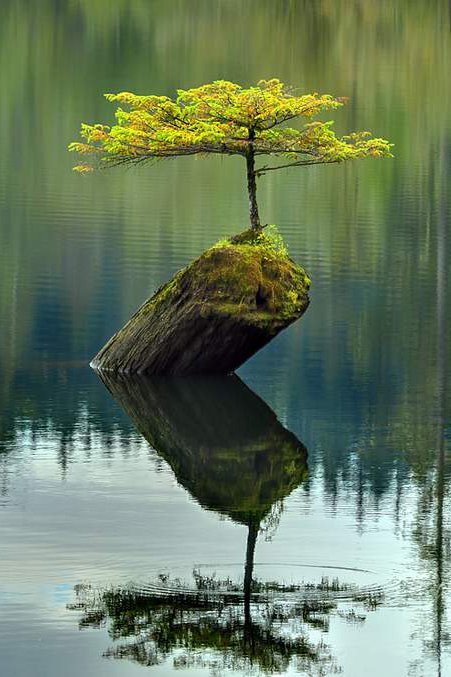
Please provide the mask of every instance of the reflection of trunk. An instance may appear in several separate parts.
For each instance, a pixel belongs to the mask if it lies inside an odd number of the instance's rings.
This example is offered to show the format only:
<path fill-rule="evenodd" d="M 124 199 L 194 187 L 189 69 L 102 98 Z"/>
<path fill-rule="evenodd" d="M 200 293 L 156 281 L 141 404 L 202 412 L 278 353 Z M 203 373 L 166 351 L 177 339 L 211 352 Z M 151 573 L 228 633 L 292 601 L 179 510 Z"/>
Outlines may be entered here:
<path fill-rule="evenodd" d="M 439 208 L 437 228 L 437 376 L 438 414 L 437 439 L 437 499 L 435 553 L 437 570 L 437 594 L 435 603 L 436 617 L 436 639 L 437 673 L 438 677 L 441 675 L 441 652 L 442 624 L 444 611 L 443 580 L 443 552 L 444 548 L 443 521 L 445 481 L 445 439 L 444 434 L 445 428 L 446 398 L 446 264 L 447 243 L 446 238 L 446 219 L 444 199 L 446 192 L 443 186 L 439 199 Z"/>
<path fill-rule="evenodd" d="M 444 441 L 443 428 L 442 426 L 438 447 L 437 470 L 437 503 L 435 551 L 437 571 L 437 578 L 436 580 L 437 592 L 435 604 L 436 616 L 436 644 L 437 666 L 437 676 L 441 677 L 441 653 L 442 623 L 444 611 L 443 582 L 443 548 L 444 550 L 443 525 L 444 489 L 444 480 L 445 476 L 444 469 Z"/>
<path fill-rule="evenodd" d="M 247 171 L 247 180 L 249 199 L 249 208 L 251 227 L 253 230 L 257 230 L 261 228 L 258 210 L 258 206 L 256 196 L 256 190 L 255 157 L 252 143 L 250 142 L 246 157 Z M 249 130 L 249 140 L 252 141 L 255 137 L 255 133 L 253 130 Z"/>
<path fill-rule="evenodd" d="M 244 579 L 244 603 L 245 625 L 248 629 L 251 623 L 250 608 L 251 591 L 254 560 L 255 547 L 259 529 L 259 525 L 254 523 L 250 523 L 248 529 L 246 556 Z"/>

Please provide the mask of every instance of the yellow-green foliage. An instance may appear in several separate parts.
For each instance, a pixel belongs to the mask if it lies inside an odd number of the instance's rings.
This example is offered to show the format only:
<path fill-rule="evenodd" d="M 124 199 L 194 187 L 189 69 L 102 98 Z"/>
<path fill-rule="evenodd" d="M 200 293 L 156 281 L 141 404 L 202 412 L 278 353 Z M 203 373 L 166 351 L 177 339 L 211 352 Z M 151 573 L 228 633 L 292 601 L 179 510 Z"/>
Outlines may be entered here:
<path fill-rule="evenodd" d="M 100 124 L 81 124 L 82 141 L 70 144 L 69 149 L 87 157 L 87 161 L 74 167 L 78 172 L 88 172 L 101 163 L 114 165 L 143 162 L 185 155 L 206 154 L 225 154 L 246 156 L 250 148 L 256 157 L 275 154 L 287 157 L 291 166 L 338 162 L 367 157 L 390 157 L 392 144 L 367 132 L 354 132 L 339 139 L 332 129 L 332 122 L 310 121 L 314 116 L 324 111 L 334 110 L 344 105 L 345 99 L 317 93 L 298 95 L 277 79 L 259 80 L 256 86 L 244 88 L 237 84 L 222 80 L 187 90 L 178 90 L 175 100 L 165 96 L 141 96 L 127 92 L 105 95 L 109 101 L 120 104 L 116 111 L 116 123 L 112 126 Z M 306 121 L 301 128 L 288 127 L 285 123 L 298 119 Z M 256 170 L 257 175 L 270 171 L 273 167 L 263 166 Z"/>

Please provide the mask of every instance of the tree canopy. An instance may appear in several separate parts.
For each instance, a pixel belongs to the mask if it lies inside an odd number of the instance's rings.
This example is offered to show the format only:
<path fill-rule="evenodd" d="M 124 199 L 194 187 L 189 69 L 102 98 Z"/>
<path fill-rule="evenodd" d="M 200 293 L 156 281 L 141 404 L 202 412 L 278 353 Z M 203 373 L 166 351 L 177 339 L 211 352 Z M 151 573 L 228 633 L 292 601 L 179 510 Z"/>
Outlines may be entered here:
<path fill-rule="evenodd" d="M 81 142 L 70 143 L 69 149 L 89 158 L 73 168 L 83 174 L 98 167 L 145 163 L 163 159 L 202 154 L 239 155 L 246 159 L 251 226 L 260 229 L 260 223 L 256 198 L 256 178 L 270 171 L 288 167 L 336 163 L 367 157 L 390 157 L 392 144 L 365 131 L 355 132 L 339 137 L 333 132 L 333 121 L 312 121 L 313 117 L 324 111 L 337 109 L 345 103 L 345 99 L 317 93 L 299 95 L 277 79 L 260 80 L 257 85 L 246 89 L 237 84 L 222 80 L 187 90 L 178 90 L 176 99 L 157 95 L 142 96 L 127 92 L 105 95 L 109 101 L 120 104 L 116 111 L 116 124 L 110 126 L 102 124 L 81 124 Z M 255 162 L 259 157 L 272 155 L 284 157 L 283 162 L 276 165 L 266 164 L 256 167 Z M 300 127 L 289 127 L 286 123 L 300 119 L 307 121 Z"/>

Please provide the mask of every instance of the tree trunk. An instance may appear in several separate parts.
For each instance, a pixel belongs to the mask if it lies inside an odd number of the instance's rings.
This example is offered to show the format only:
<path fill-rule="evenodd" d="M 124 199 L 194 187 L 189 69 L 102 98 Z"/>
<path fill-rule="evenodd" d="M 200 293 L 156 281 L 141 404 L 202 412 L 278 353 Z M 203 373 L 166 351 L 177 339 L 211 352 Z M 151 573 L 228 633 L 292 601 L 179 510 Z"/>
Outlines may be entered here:
<path fill-rule="evenodd" d="M 249 207 L 251 227 L 253 230 L 257 230 L 261 229 L 261 225 L 258 210 L 256 195 L 257 188 L 256 184 L 255 161 L 254 151 L 252 142 L 255 136 L 255 132 L 253 130 L 249 130 L 249 141 L 250 139 L 249 148 L 246 156 L 247 172 L 247 180 L 249 199 Z"/>

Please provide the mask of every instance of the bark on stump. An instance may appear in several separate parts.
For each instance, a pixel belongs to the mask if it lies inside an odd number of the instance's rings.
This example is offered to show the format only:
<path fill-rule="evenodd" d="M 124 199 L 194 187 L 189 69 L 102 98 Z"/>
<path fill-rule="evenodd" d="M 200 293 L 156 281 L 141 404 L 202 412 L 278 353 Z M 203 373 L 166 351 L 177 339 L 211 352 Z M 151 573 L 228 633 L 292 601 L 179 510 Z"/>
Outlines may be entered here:
<path fill-rule="evenodd" d="M 97 369 L 113 372 L 182 375 L 201 373 L 231 373 L 279 333 L 303 314 L 309 303 L 308 292 L 310 281 L 305 271 L 287 256 L 285 252 L 270 246 L 264 238 L 253 241 L 244 234 L 211 248 L 178 273 L 139 308 L 129 321 L 108 341 L 91 362 L 91 366 Z"/>

